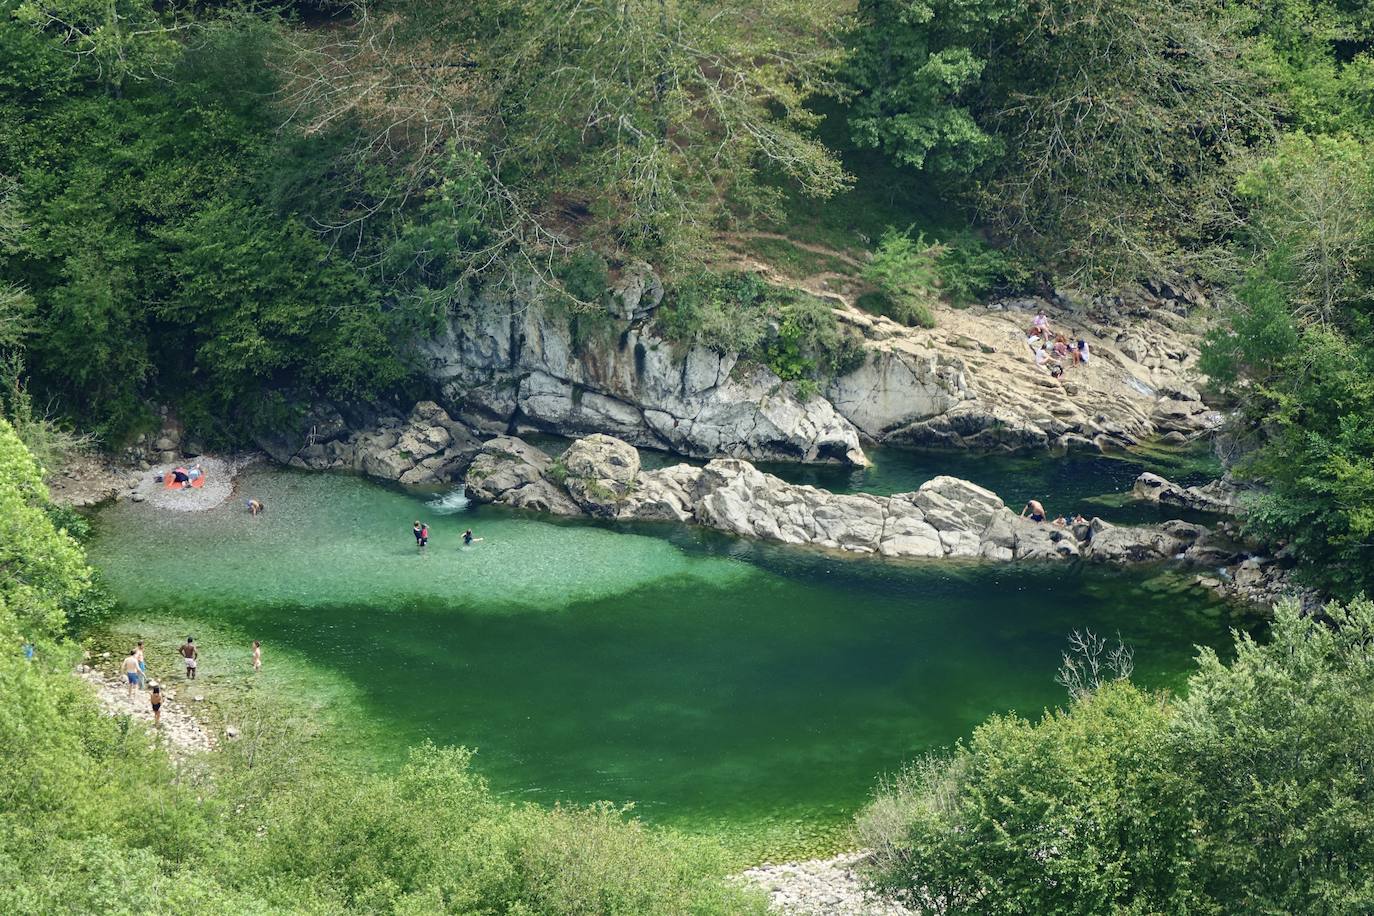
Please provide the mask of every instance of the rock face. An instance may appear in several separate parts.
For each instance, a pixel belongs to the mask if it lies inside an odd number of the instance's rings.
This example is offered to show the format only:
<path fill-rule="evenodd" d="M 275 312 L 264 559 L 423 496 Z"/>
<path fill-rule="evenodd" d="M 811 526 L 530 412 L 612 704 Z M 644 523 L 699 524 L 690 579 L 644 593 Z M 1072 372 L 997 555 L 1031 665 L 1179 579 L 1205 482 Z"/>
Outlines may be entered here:
<path fill-rule="evenodd" d="M 434 401 L 420 401 L 404 419 L 391 413 L 379 417 L 363 428 L 355 430 L 334 405 L 319 405 L 293 427 L 258 439 L 259 446 L 281 464 L 308 469 L 347 469 L 408 485 L 443 483 L 457 478 L 477 454 L 482 444 L 467 427 L 452 418 Z"/>
<path fill-rule="evenodd" d="M 565 514 L 585 514 L 614 519 L 691 521 L 739 536 L 855 553 L 895 557 L 1037 560 L 1081 557 L 1112 563 L 1155 561 L 1176 556 L 1201 537 L 1204 528 L 1179 522 L 1143 527 L 1114 527 L 1094 518 L 1092 525 L 1064 526 L 1033 522 L 1010 511 L 996 494 L 961 479 L 944 476 L 930 480 L 914 492 L 882 497 L 865 494 L 837 494 L 813 487 L 788 484 L 741 459 L 715 459 L 703 467 L 684 465 L 643 472 L 634 448 L 609 436 L 595 435 L 574 443 L 557 462 L 517 437 L 497 437 L 486 444 L 467 474 L 469 498 Z"/>
<path fill-rule="evenodd" d="M 1141 474 L 1134 483 L 1132 493 L 1135 498 L 1164 505 L 1220 514 L 1233 515 L 1239 513 L 1239 490 L 1229 479 L 1223 478 L 1199 487 L 1183 487 L 1155 474 L 1147 472 Z"/>
<path fill-rule="evenodd" d="M 1206 301 L 1200 290 L 1138 288 L 1113 299 L 1078 303 L 1062 296 L 1002 301 L 965 310 L 939 309 L 935 329 L 905 328 L 890 320 L 849 307 L 836 311 L 839 318 L 864 336 L 869 357 L 861 367 L 832 381 L 825 392 L 836 408 L 870 439 L 926 447 L 950 447 L 1000 451 L 1055 449 L 1120 450 L 1150 436 L 1181 443 L 1216 430 L 1223 418 L 1204 404 L 1196 388 L 1199 328 L 1179 313 Z M 1062 378 L 1053 377 L 1046 366 L 1037 366 L 1025 338 L 1032 319 L 1041 308 L 1047 312 L 1052 332 L 1087 341 L 1091 358 L 1085 367 L 1066 360 Z"/>
<path fill-rule="evenodd" d="M 662 298 L 662 286 L 646 267 L 626 272 L 611 292 L 606 316 L 571 318 L 540 306 L 534 290 L 515 293 L 485 290 L 454 315 L 440 334 L 420 342 L 428 375 L 440 388 L 444 403 L 453 413 L 480 429 L 500 433 L 539 429 L 572 435 L 606 432 L 630 443 L 697 457 L 733 456 L 760 459 L 866 464 L 856 428 L 822 397 L 803 400 L 766 368 L 740 365 L 737 357 L 699 346 L 679 347 L 657 336 L 644 322 Z"/>

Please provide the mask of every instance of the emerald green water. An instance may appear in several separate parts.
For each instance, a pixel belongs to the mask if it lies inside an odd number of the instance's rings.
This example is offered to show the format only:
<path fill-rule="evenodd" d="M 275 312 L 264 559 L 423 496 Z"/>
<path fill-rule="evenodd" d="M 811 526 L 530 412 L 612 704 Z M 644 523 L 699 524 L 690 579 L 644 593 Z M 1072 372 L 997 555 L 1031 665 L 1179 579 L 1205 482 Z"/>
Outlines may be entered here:
<path fill-rule="evenodd" d="M 1085 627 L 1120 636 L 1136 649 L 1138 681 L 1178 688 L 1198 645 L 1226 644 L 1229 611 L 1166 572 L 1125 573 L 1086 566 L 1023 567 L 885 563 L 734 540 L 699 529 L 675 526 L 614 527 L 567 523 L 387 488 L 352 477 L 255 468 L 245 473 L 238 492 L 262 498 L 269 509 L 254 519 L 236 502 L 206 513 L 172 513 L 123 502 L 101 512 L 91 553 L 129 621 L 198 620 L 218 636 L 202 646 L 202 678 L 242 668 L 247 639 L 262 639 L 268 664 L 298 658 L 350 687 L 364 757 L 387 766 L 424 738 L 477 747 L 477 766 L 502 793 L 543 802 L 632 801 L 644 819 L 695 829 L 818 829 L 844 822 L 863 803 L 877 777 L 928 749 L 951 744 L 991 713 L 1015 710 L 1032 716 L 1064 699 L 1053 677 L 1068 631 Z M 432 525 L 431 547 L 420 555 L 409 531 L 416 517 Z M 470 525 L 484 541 L 462 550 L 458 533 Z M 292 689 L 311 690 L 308 676 Z"/>

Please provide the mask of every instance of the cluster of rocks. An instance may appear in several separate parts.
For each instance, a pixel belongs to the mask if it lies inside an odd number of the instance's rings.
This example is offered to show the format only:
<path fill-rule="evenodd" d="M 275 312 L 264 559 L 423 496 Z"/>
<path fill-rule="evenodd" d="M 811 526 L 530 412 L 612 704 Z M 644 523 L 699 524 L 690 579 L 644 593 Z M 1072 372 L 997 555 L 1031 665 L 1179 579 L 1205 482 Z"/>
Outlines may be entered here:
<path fill-rule="evenodd" d="M 288 466 L 316 470 L 343 469 L 409 485 L 444 483 L 456 479 L 468 466 L 482 445 L 472 431 L 433 401 L 420 401 L 404 416 L 388 412 L 361 420 L 347 418 L 337 405 L 321 403 L 293 425 L 257 439 L 259 446 L 277 461 Z"/>
<path fill-rule="evenodd" d="M 1116 563 L 1153 561 L 1177 556 L 1206 541 L 1207 529 L 1177 520 L 1156 526 L 1120 527 L 1095 518 L 1089 523 L 1066 526 L 1032 522 L 1006 507 L 997 495 L 970 482 L 947 476 L 931 479 L 914 492 L 883 497 L 866 494 L 837 494 L 814 487 L 789 484 L 740 459 L 716 459 L 701 467 L 684 464 L 647 472 L 641 468 L 637 449 L 622 441 L 599 433 L 576 441 L 556 460 L 517 437 L 497 437 L 486 444 L 469 469 L 465 483 L 469 498 L 566 515 L 587 515 L 624 520 L 667 520 L 697 523 L 735 535 L 841 551 L 897 558 L 980 558 L 1000 561 L 1083 558 Z"/>
<path fill-rule="evenodd" d="M 1135 498 L 1162 505 L 1226 515 L 1236 515 L 1240 510 L 1240 490 L 1228 476 L 1201 486 L 1185 487 L 1150 472 L 1144 472 L 1134 482 L 1132 493 Z"/>
<path fill-rule="evenodd" d="M 831 858 L 779 864 L 766 864 L 751 868 L 742 873 L 741 878 L 759 886 L 767 891 L 772 909 L 788 916 L 912 916 L 913 911 L 899 904 L 882 899 L 866 891 L 855 868 L 866 858 L 863 852 L 841 854 Z"/>

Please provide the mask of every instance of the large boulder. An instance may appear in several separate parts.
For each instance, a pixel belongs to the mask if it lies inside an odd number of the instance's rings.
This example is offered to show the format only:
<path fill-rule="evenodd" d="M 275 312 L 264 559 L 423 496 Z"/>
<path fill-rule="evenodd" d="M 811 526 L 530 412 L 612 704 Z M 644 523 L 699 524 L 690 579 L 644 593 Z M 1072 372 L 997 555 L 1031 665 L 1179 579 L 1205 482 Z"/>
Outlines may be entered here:
<path fill-rule="evenodd" d="M 636 487 L 640 469 L 639 451 L 623 441 L 603 434 L 594 434 L 574 442 L 560 457 L 561 470 L 564 475 L 564 486 L 571 498 L 584 510 L 593 516 L 612 517 L 618 515 L 620 503 Z"/>
<path fill-rule="evenodd" d="M 965 380 L 963 362 L 916 346 L 909 341 L 897 340 L 870 345 L 867 357 L 860 367 L 831 381 L 825 393 L 837 410 L 869 438 L 879 439 L 894 429 L 944 413 L 961 401 L 972 397 Z"/>
<path fill-rule="evenodd" d="M 1132 494 L 1135 498 L 1164 505 L 1220 514 L 1237 514 L 1240 507 L 1239 490 L 1229 478 L 1222 478 L 1197 487 L 1184 487 L 1153 473 L 1145 472 L 1138 477 L 1133 485 Z"/>
<path fill-rule="evenodd" d="M 554 463 L 552 458 L 536 447 L 516 437 L 502 436 L 487 441 L 467 470 L 465 481 L 467 497 L 478 502 L 499 502 L 507 505 L 560 515 L 573 516 L 582 514 L 581 508 L 548 475 Z"/>

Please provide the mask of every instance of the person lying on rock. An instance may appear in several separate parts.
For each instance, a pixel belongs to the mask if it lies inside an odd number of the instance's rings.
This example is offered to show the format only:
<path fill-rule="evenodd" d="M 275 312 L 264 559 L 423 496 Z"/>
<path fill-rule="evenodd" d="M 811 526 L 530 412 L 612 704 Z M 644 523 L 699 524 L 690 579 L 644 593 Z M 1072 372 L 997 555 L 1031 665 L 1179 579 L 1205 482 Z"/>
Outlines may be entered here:
<path fill-rule="evenodd" d="M 179 467 L 173 470 L 173 478 L 174 482 L 184 489 L 189 485 L 190 478 L 188 469 L 184 467 Z"/>
<path fill-rule="evenodd" d="M 1028 517 L 1035 522 L 1044 522 L 1046 515 L 1043 505 L 1037 500 L 1031 499 L 1027 501 L 1020 517 Z"/>

